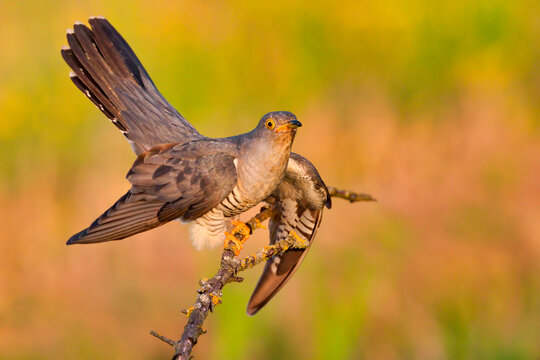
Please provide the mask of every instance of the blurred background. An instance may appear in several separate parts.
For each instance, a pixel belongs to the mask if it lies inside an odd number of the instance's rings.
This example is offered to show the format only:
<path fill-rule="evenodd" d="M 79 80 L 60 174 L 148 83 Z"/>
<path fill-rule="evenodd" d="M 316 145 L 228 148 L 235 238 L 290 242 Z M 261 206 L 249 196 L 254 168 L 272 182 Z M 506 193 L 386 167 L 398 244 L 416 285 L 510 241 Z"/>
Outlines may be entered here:
<path fill-rule="evenodd" d="M 0 359 L 168 359 L 172 349 L 148 334 L 151 329 L 178 339 L 187 318 L 179 311 L 193 304 L 199 278 L 215 274 L 221 249 L 196 252 L 189 242 L 186 227 L 176 222 L 123 241 L 86 246 L 65 247 L 67 238 L 88 225 L 130 187 L 124 177 L 135 157 L 121 134 L 72 84 L 60 53 L 67 27 L 92 15 L 105 15 L 131 45 L 165 97 L 205 135 L 219 137 L 249 131 L 263 114 L 272 110 L 290 110 L 304 123 L 297 136 L 293 149 L 311 159 L 328 185 L 371 193 L 379 202 L 354 204 L 335 199 L 333 208 L 326 213 L 314 246 L 292 281 L 256 317 L 247 317 L 244 309 L 262 268 L 245 273 L 245 282 L 226 286 L 223 303 L 209 318 L 194 354 L 199 359 L 540 359 L 540 4 L 537 0 L 403 1 L 195 1 L 4 1 L 0 2 L 0 348 Z M 243 253 L 250 253 L 267 242 L 267 234 L 260 230 Z"/>

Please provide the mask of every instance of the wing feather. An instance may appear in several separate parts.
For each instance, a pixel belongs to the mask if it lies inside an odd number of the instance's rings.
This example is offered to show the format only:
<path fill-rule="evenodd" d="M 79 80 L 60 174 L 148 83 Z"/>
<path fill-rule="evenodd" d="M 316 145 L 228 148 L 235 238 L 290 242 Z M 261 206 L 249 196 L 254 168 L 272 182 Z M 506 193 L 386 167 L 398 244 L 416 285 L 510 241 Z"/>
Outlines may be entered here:
<path fill-rule="evenodd" d="M 138 156 L 127 176 L 132 185 L 131 189 L 86 229 L 74 235 L 68 240 L 68 244 L 101 242 L 121 239 L 156 227 L 178 218 L 188 221 L 203 215 L 219 204 L 232 190 L 236 183 L 236 169 L 234 165 L 234 156 L 214 151 L 205 139 L 202 144 L 168 144 L 157 146 Z M 170 159 L 179 159 L 171 163 Z"/>
<path fill-rule="evenodd" d="M 284 179 L 280 185 L 272 194 L 273 205 L 277 212 L 270 220 L 269 224 L 271 244 L 286 238 L 292 230 L 309 242 L 308 248 L 300 250 L 290 250 L 267 261 L 262 274 L 251 297 L 247 307 L 247 315 L 253 315 L 261 309 L 286 283 L 290 279 L 302 262 L 312 244 L 321 221 L 324 206 L 330 206 L 330 198 L 326 187 L 315 167 L 305 158 L 292 152 Z"/>
<path fill-rule="evenodd" d="M 162 203 L 140 201 L 129 192 L 123 196 L 110 208 L 97 219 L 86 229 L 72 236 L 67 243 L 68 245 L 78 243 L 92 243 L 123 239 L 124 238 L 159 226 L 162 222 L 158 220 L 157 213 L 163 205 Z"/>
<path fill-rule="evenodd" d="M 257 285 L 250 299 L 247 309 L 247 314 L 251 316 L 256 313 L 274 297 L 294 274 L 303 260 L 311 246 L 322 217 L 322 209 L 313 211 L 316 213 L 316 221 L 313 225 L 310 235 L 306 239 L 310 243 L 306 249 L 298 250 L 291 250 L 287 251 L 280 256 L 276 256 L 269 260 L 267 262 Z M 280 240 L 288 236 L 289 231 L 296 229 L 291 226 L 284 226 L 280 219 L 275 219 L 274 222 L 281 222 L 283 232 L 278 236 L 279 230 L 273 236 L 271 235 L 272 243 Z M 306 212 L 312 212 L 308 208 Z"/>

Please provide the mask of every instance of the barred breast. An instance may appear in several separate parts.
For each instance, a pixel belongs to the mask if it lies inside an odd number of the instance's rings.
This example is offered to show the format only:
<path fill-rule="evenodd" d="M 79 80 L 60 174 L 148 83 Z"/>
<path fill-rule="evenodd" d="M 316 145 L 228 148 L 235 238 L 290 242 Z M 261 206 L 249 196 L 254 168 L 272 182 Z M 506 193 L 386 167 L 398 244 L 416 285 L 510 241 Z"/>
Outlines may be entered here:
<path fill-rule="evenodd" d="M 269 159 L 262 157 L 245 157 L 242 162 L 235 159 L 234 164 L 237 170 L 237 183 L 230 194 L 208 213 L 193 221 L 190 230 L 190 235 L 192 242 L 197 249 L 208 247 L 214 247 L 224 243 L 226 237 L 224 231 L 230 231 L 230 222 L 229 218 L 235 217 L 250 209 L 268 197 L 274 188 L 275 189 L 282 179 L 286 165 L 289 157 L 285 156 L 268 169 Z M 265 176 L 260 175 L 265 172 Z"/>
<path fill-rule="evenodd" d="M 241 192 L 238 186 L 235 186 L 233 190 L 216 208 L 223 213 L 225 217 L 233 217 L 238 215 L 256 205 L 260 200 L 255 202 L 251 200 Z"/>
<path fill-rule="evenodd" d="M 190 237 L 193 244 L 199 250 L 206 247 L 211 248 L 219 245 L 223 245 L 226 237 L 225 232 L 230 230 L 230 220 L 226 218 L 234 217 L 256 205 L 259 201 L 256 202 L 250 201 L 241 193 L 239 188 L 236 185 L 232 192 L 219 204 L 213 209 L 201 217 L 193 221 L 190 228 Z"/>

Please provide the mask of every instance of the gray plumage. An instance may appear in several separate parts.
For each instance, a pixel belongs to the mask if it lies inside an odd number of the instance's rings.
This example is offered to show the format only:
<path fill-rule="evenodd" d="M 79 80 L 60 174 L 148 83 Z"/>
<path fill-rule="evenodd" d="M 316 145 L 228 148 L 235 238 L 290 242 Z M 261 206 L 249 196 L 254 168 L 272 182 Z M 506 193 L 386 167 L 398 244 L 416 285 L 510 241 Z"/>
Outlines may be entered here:
<path fill-rule="evenodd" d="M 101 242 L 121 239 L 161 225 L 175 219 L 194 221 L 191 236 L 196 247 L 213 246 L 224 242 L 228 224 L 226 218 L 235 217 L 265 199 L 281 181 L 285 171 L 298 122 L 292 113 L 284 112 L 272 112 L 264 116 L 254 130 L 248 133 L 228 138 L 218 139 L 205 138 L 181 144 L 174 143 L 158 145 L 139 155 L 127 175 L 132 188 L 88 228 L 70 238 L 67 244 Z M 272 128 L 268 128 L 268 122 L 272 122 Z"/>
<path fill-rule="evenodd" d="M 279 211 L 270 220 L 270 242 L 274 243 L 285 237 L 293 230 L 311 243 L 320 222 L 324 205 L 331 206 L 327 189 L 314 166 L 306 159 L 296 154 L 289 154 L 295 132 L 294 127 L 300 125 L 293 114 L 286 112 L 266 113 L 254 130 L 248 133 L 224 139 L 211 139 L 202 135 L 161 95 L 133 51 L 122 37 L 105 18 L 90 18 L 91 29 L 79 22 L 67 33 L 68 47 L 61 49 L 62 56 L 72 70 L 70 76 L 75 85 L 100 109 L 125 136 L 138 156 L 127 176 L 131 189 L 87 228 L 71 237 L 67 244 L 91 243 L 121 239 L 156 227 L 175 219 L 191 222 L 190 234 L 196 248 L 222 243 L 229 218 L 234 217 L 264 200 L 272 204 Z M 268 302 L 292 275 L 306 254 L 307 249 L 289 251 L 268 261 L 248 307 L 248 313 L 253 314 Z M 268 119 L 273 121 L 272 130 L 266 126 Z M 274 132 L 281 125 L 285 131 Z"/>
<path fill-rule="evenodd" d="M 161 225 L 175 219 L 192 222 L 191 237 L 196 247 L 212 246 L 224 241 L 229 218 L 237 216 L 266 198 L 283 178 L 296 129 L 301 124 L 291 112 L 273 112 L 265 115 L 254 130 L 248 133 L 224 139 L 211 139 L 203 136 L 164 99 L 127 43 L 105 18 L 90 18 L 91 29 L 78 22 L 67 34 L 69 48 L 62 49 L 62 55 L 73 71 L 70 78 L 126 136 L 138 157 L 127 176 L 132 188 L 86 229 L 71 237 L 67 244 L 100 242 L 121 239 Z"/>

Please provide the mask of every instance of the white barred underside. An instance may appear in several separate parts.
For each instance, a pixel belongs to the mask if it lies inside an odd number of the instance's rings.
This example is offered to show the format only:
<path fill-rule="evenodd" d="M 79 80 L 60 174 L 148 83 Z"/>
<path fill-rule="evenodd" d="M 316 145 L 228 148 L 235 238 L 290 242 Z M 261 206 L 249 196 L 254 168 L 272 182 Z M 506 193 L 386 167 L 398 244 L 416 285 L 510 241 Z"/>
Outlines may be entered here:
<path fill-rule="evenodd" d="M 277 223 L 271 220 L 270 228 L 274 227 L 274 232 L 273 241 L 277 242 L 287 238 L 292 231 L 305 240 L 310 241 L 315 230 L 317 220 L 314 216 L 313 212 L 308 209 L 305 209 L 300 216 L 297 215 L 298 205 L 296 201 L 290 199 L 286 199 L 282 202 L 281 215 L 280 219 Z M 277 273 L 279 265 L 281 261 L 281 256 L 274 256 L 270 269 L 275 274 Z"/>
<path fill-rule="evenodd" d="M 309 241 L 315 229 L 315 226 L 317 219 L 314 218 L 312 212 L 307 209 L 300 217 L 297 224 L 296 230 L 299 236 Z"/>
<path fill-rule="evenodd" d="M 190 228 L 190 237 L 193 244 L 198 250 L 205 248 L 212 248 L 224 243 L 226 237 L 225 232 L 230 230 L 230 221 L 228 218 L 234 217 L 248 210 L 256 204 L 248 201 L 241 194 L 239 189 L 236 185 L 232 192 L 216 207 L 201 217 L 192 222 Z"/>
<path fill-rule="evenodd" d="M 229 221 L 224 217 L 222 212 L 216 209 L 214 209 L 203 216 L 190 223 L 190 238 L 194 247 L 198 250 L 205 248 L 214 248 L 221 244 L 223 246 L 226 237 L 225 232 L 228 230 L 227 225 Z"/>
<path fill-rule="evenodd" d="M 313 212 L 306 208 L 299 217 L 297 213 L 298 205 L 296 201 L 288 199 L 284 199 L 282 203 L 280 222 L 277 224 L 276 235 L 276 242 L 286 238 L 293 229 L 301 238 L 309 241 L 314 231 L 317 220 L 314 216 Z"/>
<path fill-rule="evenodd" d="M 234 186 L 233 191 L 216 207 L 227 217 L 231 217 L 239 215 L 243 212 L 248 210 L 252 207 L 257 204 L 250 201 L 246 200 L 246 197 L 242 195 L 238 186 Z"/>

